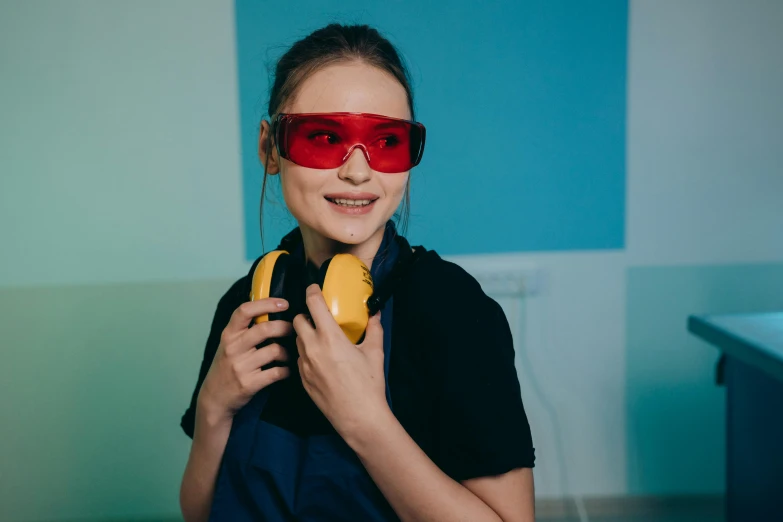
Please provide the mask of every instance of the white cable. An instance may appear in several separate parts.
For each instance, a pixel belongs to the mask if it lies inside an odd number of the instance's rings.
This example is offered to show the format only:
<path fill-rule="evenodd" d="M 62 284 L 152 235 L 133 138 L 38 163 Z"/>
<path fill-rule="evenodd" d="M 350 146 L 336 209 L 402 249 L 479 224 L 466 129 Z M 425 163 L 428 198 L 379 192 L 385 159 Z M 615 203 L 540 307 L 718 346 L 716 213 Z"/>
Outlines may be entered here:
<path fill-rule="evenodd" d="M 579 518 L 580 522 L 589 522 L 589 518 L 581 496 L 575 496 L 574 501 L 577 508 Z"/>
<path fill-rule="evenodd" d="M 526 352 L 526 343 L 522 338 L 524 334 L 520 332 L 522 324 L 526 324 L 526 318 L 522 315 L 520 304 L 525 294 L 521 294 L 512 300 L 514 316 L 516 320 L 515 330 L 519 341 L 516 351 L 520 357 L 524 371 L 536 396 L 549 417 L 555 441 L 555 449 L 559 472 L 560 485 L 564 499 L 569 499 L 569 488 L 567 472 L 564 457 L 564 450 L 562 438 L 562 432 L 556 410 L 548 401 L 533 371 L 532 364 Z M 587 516 L 582 504 L 582 509 L 579 514 L 581 522 L 587 522 Z M 546 323 L 539 326 L 542 333 L 546 328 Z M 542 316 L 549 316 L 546 308 Z M 540 338 L 541 342 L 545 334 L 541 333 Z M 542 299 L 546 300 L 545 296 L 539 294 Z M 576 504 L 578 510 L 580 504 Z"/>

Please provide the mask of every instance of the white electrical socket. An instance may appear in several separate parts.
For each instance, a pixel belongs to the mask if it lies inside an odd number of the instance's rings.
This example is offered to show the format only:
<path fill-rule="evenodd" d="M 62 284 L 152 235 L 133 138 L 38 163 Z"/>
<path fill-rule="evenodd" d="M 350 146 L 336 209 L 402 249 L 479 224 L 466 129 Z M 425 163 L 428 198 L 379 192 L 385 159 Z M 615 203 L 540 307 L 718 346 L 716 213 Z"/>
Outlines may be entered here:
<path fill-rule="evenodd" d="M 529 296 L 534 295 L 540 291 L 540 282 L 541 278 L 539 270 L 531 267 L 522 267 L 518 268 L 506 268 L 490 269 L 486 268 L 473 270 L 469 272 L 473 275 L 481 285 L 484 292 L 491 296 Z"/>

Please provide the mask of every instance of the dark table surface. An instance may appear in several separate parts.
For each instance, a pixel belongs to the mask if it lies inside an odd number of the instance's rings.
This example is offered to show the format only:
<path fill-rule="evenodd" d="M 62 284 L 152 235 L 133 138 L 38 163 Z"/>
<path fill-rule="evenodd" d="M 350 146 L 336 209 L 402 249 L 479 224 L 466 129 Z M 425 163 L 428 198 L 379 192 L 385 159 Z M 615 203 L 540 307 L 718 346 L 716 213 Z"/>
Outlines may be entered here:
<path fill-rule="evenodd" d="M 769 313 L 693 316 L 688 318 L 688 330 L 695 335 L 716 346 L 728 355 L 758 368 L 783 381 L 783 312 Z"/>

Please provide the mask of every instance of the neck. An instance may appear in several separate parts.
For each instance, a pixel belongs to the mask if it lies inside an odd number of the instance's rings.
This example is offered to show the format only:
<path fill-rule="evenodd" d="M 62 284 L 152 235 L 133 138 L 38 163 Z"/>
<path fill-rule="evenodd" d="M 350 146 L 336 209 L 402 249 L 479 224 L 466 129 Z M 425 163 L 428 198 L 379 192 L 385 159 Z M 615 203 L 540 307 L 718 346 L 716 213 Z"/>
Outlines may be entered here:
<path fill-rule="evenodd" d="M 382 243 L 385 228 L 385 224 L 361 244 L 345 244 L 324 236 L 306 225 L 300 225 L 306 259 L 319 268 L 328 259 L 339 253 L 348 253 L 357 257 L 365 263 L 368 267 L 372 267 L 372 262 Z"/>

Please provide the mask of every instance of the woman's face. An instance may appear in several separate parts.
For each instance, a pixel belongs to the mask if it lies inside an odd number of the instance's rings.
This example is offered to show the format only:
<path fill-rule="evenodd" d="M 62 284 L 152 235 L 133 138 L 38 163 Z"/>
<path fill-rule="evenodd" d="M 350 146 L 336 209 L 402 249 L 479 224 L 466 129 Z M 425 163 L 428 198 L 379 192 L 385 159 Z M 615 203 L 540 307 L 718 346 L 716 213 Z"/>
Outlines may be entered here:
<path fill-rule="evenodd" d="M 287 207 L 303 229 L 307 228 L 324 237 L 346 244 L 358 245 L 365 242 L 381 229 L 392 216 L 401 202 L 410 173 L 383 173 L 372 170 L 361 150 L 357 147 L 342 166 L 332 169 L 316 169 L 303 167 L 281 158 L 279 167 L 283 194 Z M 291 101 L 281 112 L 294 113 L 358 112 L 375 114 L 402 119 L 411 119 L 405 89 L 393 76 L 375 67 L 356 62 L 331 65 L 316 72 L 303 82 Z M 346 207 L 344 199 L 373 201 L 364 208 Z"/>

